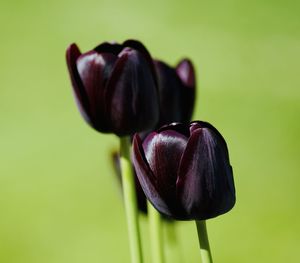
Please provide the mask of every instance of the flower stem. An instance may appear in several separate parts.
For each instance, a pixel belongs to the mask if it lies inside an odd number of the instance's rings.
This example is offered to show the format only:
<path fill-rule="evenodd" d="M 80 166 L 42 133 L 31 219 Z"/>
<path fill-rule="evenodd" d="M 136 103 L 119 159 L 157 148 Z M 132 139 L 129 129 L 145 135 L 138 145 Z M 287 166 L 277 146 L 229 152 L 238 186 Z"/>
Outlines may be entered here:
<path fill-rule="evenodd" d="M 163 221 L 165 230 L 166 238 L 167 239 L 165 243 L 167 248 L 168 256 L 172 259 L 169 261 L 174 263 L 177 262 L 183 262 L 180 247 L 179 240 L 180 240 L 177 235 L 176 226 L 176 225 L 175 221 Z"/>
<path fill-rule="evenodd" d="M 200 247 L 200 251 L 201 255 L 202 263 L 213 263 L 211 254 L 210 249 L 207 232 L 206 225 L 206 221 L 204 220 L 200 221 L 196 221 L 198 236 Z"/>
<path fill-rule="evenodd" d="M 120 137 L 120 160 L 122 176 L 123 193 L 124 197 L 126 215 L 128 232 L 131 258 L 131 263 L 142 263 L 143 261 L 140 237 L 137 208 L 136 199 L 136 193 L 134 180 L 130 158 L 130 137 Z"/>
<path fill-rule="evenodd" d="M 149 227 L 150 231 L 151 248 L 152 258 L 152 262 L 157 263 L 164 263 L 164 254 L 162 238 L 162 222 L 160 213 L 154 208 L 152 204 L 149 201 L 147 202 L 148 208 Z"/>

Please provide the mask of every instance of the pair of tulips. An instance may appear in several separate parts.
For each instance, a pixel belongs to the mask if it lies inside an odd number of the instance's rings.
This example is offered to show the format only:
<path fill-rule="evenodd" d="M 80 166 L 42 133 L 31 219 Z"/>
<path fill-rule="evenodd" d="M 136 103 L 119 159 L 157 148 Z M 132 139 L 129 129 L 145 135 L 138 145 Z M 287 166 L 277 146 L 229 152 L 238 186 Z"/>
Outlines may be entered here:
<path fill-rule="evenodd" d="M 204 220 L 218 216 L 230 210 L 235 205 L 235 193 L 232 170 L 229 159 L 228 149 L 224 139 L 217 129 L 207 122 L 199 121 L 190 122 L 195 102 L 195 75 L 192 63 L 188 59 L 182 60 L 174 69 L 161 61 L 153 60 L 144 45 L 137 41 L 127 40 L 123 44 L 111 43 L 103 43 L 92 50 L 82 54 L 74 43 L 67 50 L 67 63 L 78 107 L 83 117 L 90 126 L 102 133 L 113 133 L 120 137 L 128 136 L 132 137 L 132 160 L 138 180 L 136 184 L 140 185 L 146 197 L 159 212 L 166 217 L 178 220 Z"/>
<path fill-rule="evenodd" d="M 134 135 L 132 158 L 137 176 L 146 196 L 158 211 L 169 217 L 181 220 L 201 220 L 215 217 L 228 211 L 232 208 L 235 202 L 235 193 L 232 172 L 226 143 L 223 137 L 213 126 L 206 122 L 196 121 L 189 124 L 193 109 L 195 94 L 195 79 L 193 66 L 189 60 L 182 60 L 175 69 L 160 61 L 153 60 L 145 47 L 139 41 L 129 40 L 122 44 L 110 43 L 104 43 L 90 51 L 82 54 L 74 43 L 67 49 L 67 62 L 78 106 L 83 117 L 93 128 L 104 133 L 114 133 L 119 136 L 133 135 L 138 132 L 144 132 L 141 137 L 147 137 L 142 140 L 138 134 Z"/>

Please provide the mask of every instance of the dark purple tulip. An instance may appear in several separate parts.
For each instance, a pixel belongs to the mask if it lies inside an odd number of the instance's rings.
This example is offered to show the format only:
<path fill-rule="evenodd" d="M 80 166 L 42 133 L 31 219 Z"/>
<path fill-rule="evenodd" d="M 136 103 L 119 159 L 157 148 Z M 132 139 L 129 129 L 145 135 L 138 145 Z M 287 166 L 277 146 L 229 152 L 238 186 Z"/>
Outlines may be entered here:
<path fill-rule="evenodd" d="M 174 122 L 186 123 L 190 122 L 194 107 L 195 97 L 195 74 L 193 65 L 190 60 L 184 59 L 174 68 L 161 61 L 156 60 L 154 62 L 158 78 L 159 95 L 160 105 L 160 115 L 159 122 L 157 126 L 158 127 Z"/>
<path fill-rule="evenodd" d="M 128 40 L 121 44 L 117 44 L 103 43 L 92 50 L 82 54 L 75 44 L 70 45 L 66 53 L 67 63 L 74 91 L 78 106 L 84 118 L 92 127 L 101 132 L 108 133 L 114 133 L 120 136 L 133 134 L 137 132 L 153 128 L 157 123 L 159 115 L 156 74 L 151 56 L 146 49 L 140 42 L 132 40 Z"/>
<path fill-rule="evenodd" d="M 137 200 L 138 210 L 144 213 L 147 213 L 147 202 L 146 197 L 143 191 L 136 175 L 137 174 L 134 174 L 135 186 Z M 118 152 L 113 152 L 111 158 L 112 156 L 113 165 L 117 179 L 121 186 L 122 182 L 121 173 L 120 161 L 120 157 Z"/>
<path fill-rule="evenodd" d="M 133 161 L 137 175 L 146 196 L 158 211 L 167 216 L 180 220 L 203 220 L 215 217 L 228 211 L 235 205 L 235 191 L 232 170 L 229 160 L 228 149 L 225 141 L 221 134 L 210 124 L 205 122 L 197 121 L 188 125 L 180 124 L 171 124 L 163 127 L 156 131 L 149 134 L 142 143 L 139 136 L 136 134 L 133 141 Z"/>

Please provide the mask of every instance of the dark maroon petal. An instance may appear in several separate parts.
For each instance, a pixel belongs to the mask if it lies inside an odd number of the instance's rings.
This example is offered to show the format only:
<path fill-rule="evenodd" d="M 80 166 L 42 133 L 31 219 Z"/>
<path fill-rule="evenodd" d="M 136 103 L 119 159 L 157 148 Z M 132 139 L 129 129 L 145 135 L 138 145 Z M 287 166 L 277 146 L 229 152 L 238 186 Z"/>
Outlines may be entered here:
<path fill-rule="evenodd" d="M 185 88 L 182 91 L 181 109 L 182 108 L 181 114 L 181 118 L 180 122 L 184 123 L 188 123 L 192 118 L 193 113 L 195 104 L 195 89 Z"/>
<path fill-rule="evenodd" d="M 122 50 L 124 46 L 114 42 L 111 43 L 107 42 L 104 42 L 93 49 L 98 53 L 109 53 L 113 54 L 117 56 Z"/>
<path fill-rule="evenodd" d="M 159 61 L 155 61 L 154 64 L 156 69 L 158 80 L 159 95 L 160 105 L 160 115 L 158 127 L 173 122 L 181 122 L 182 118 L 181 116 L 182 110 L 182 96 L 181 92 L 182 88 L 182 84 L 175 70 L 163 62 Z"/>
<path fill-rule="evenodd" d="M 193 127 L 191 136 L 189 140 L 181 161 L 178 173 L 177 190 L 177 196 L 189 217 L 196 220 L 202 220 L 218 216 L 228 211 L 234 206 L 235 200 L 235 195 L 232 172 L 227 153 L 227 148 L 223 141 L 214 131 L 208 128 L 198 128 Z"/>
<path fill-rule="evenodd" d="M 179 77 L 185 86 L 195 89 L 195 71 L 192 62 L 188 59 L 184 59 L 180 61 L 176 67 L 176 71 Z"/>
<path fill-rule="evenodd" d="M 190 123 L 190 127 L 189 127 L 191 135 L 192 134 L 194 130 L 201 128 L 206 128 L 214 132 L 218 138 L 224 146 L 224 150 L 226 153 L 228 161 L 229 159 L 229 154 L 227 144 L 223 136 L 222 135 L 214 126 L 207 122 L 203 121 L 194 121 Z"/>
<path fill-rule="evenodd" d="M 77 60 L 77 64 L 78 72 L 80 76 L 86 92 L 89 98 L 90 106 L 90 112 L 94 128 L 104 132 L 110 130 L 110 126 L 105 111 L 105 102 L 106 86 L 108 79 L 110 76 L 114 65 L 117 58 L 115 55 L 107 53 L 103 54 L 99 54 L 94 51 L 90 51 L 80 56 Z"/>
<path fill-rule="evenodd" d="M 141 141 L 138 135 L 136 134 L 133 139 L 133 147 L 132 158 L 135 169 L 136 174 L 145 194 L 148 199 L 154 206 L 156 208 L 160 211 L 162 211 L 166 214 L 170 215 L 171 213 L 167 205 L 160 195 L 156 188 L 156 179 L 153 174 L 152 170 L 150 168 L 146 158 L 144 152 Z"/>
<path fill-rule="evenodd" d="M 187 142 L 188 138 L 180 133 L 173 130 L 167 130 L 159 133 L 154 132 L 147 136 L 143 143 L 143 147 L 147 161 L 156 179 L 156 186 L 159 193 L 163 198 L 173 212 L 177 210 L 176 197 L 176 188 L 177 172 L 179 168 L 179 164 Z"/>
<path fill-rule="evenodd" d="M 81 53 L 76 44 L 74 43 L 67 48 L 66 55 L 66 59 L 69 72 L 75 97 L 76 101 L 77 104 L 80 112 L 86 121 L 91 124 L 88 98 L 77 70 L 77 63 L 76 65 L 77 60 L 81 54 Z"/>
<path fill-rule="evenodd" d="M 191 136 L 190 135 L 190 131 L 188 126 L 181 123 L 177 123 L 176 122 L 172 123 L 165 125 L 161 127 L 157 130 L 158 133 L 163 131 L 172 130 L 177 132 L 187 137 Z"/>
<path fill-rule="evenodd" d="M 144 45 L 139 41 L 131 39 L 127 40 L 123 43 L 123 46 L 124 48 L 129 47 L 138 51 L 143 54 L 143 55 L 147 57 L 147 59 L 151 59 L 151 55 L 150 54 Z"/>
<path fill-rule="evenodd" d="M 154 81 L 153 75 L 147 62 L 142 54 L 135 50 L 126 47 L 120 54 L 108 83 L 106 99 L 108 102 L 107 109 L 111 122 L 114 127 L 114 132 L 120 136 L 131 134 L 153 128 L 157 123 L 159 111 L 158 108 L 158 104 L 157 93 Z"/>
<path fill-rule="evenodd" d="M 154 81 L 157 88 L 158 81 L 156 75 L 154 64 L 152 58 L 150 54 L 144 45 L 140 42 L 139 41 L 130 39 L 131 40 L 126 40 L 123 44 L 124 47 L 129 47 L 138 51 L 143 55 L 148 63 L 149 66 L 154 77 Z"/>
<path fill-rule="evenodd" d="M 176 70 L 178 75 L 182 82 L 182 100 L 181 98 L 182 117 L 181 122 L 188 122 L 191 120 L 194 108 L 196 92 L 195 73 L 193 65 L 191 61 L 187 59 L 184 59 L 177 65 Z"/>

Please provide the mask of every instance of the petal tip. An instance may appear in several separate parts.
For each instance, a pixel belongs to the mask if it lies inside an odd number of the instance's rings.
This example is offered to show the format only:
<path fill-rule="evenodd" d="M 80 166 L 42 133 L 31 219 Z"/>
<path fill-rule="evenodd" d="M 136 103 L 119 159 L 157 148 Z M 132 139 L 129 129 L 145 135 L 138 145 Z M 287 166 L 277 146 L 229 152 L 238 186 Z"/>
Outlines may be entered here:
<path fill-rule="evenodd" d="M 69 45 L 66 51 L 67 60 L 76 59 L 81 55 L 81 53 L 77 45 L 75 44 L 77 43 L 73 43 Z"/>
<path fill-rule="evenodd" d="M 195 86 L 195 72 L 193 64 L 190 59 L 184 58 L 186 59 L 183 59 L 178 63 L 176 67 L 176 71 L 179 77 L 183 83 L 187 86 L 191 88 L 194 88 Z"/>

